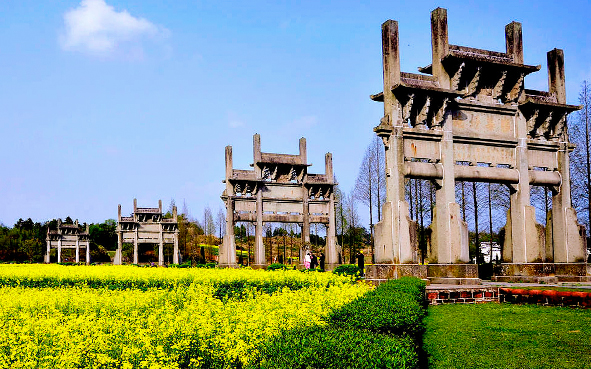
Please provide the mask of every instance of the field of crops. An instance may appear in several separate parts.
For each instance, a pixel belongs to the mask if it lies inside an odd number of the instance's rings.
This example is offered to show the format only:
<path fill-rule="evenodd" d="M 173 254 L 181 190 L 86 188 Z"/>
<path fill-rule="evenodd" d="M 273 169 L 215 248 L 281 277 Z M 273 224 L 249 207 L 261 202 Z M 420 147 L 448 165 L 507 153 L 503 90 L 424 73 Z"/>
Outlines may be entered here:
<path fill-rule="evenodd" d="M 349 277 L 329 273 L 288 270 L 269 271 L 245 269 L 153 268 L 120 266 L 7 265 L 0 265 L 0 368 L 224 368 L 287 369 L 304 367 L 325 368 L 416 368 L 419 363 L 419 339 L 422 335 L 425 310 L 423 304 L 425 284 L 418 279 L 409 278 L 385 283 L 374 289 Z"/>
<path fill-rule="evenodd" d="M 323 320 L 331 311 L 365 293 L 369 287 L 329 273 L 304 273 L 297 271 L 277 271 L 271 272 L 247 270 L 141 268 L 125 266 L 1 265 L 0 273 L 0 367 L 31 368 L 117 367 L 126 368 L 243 367 L 251 365 L 261 344 L 282 332 L 326 324 Z"/>

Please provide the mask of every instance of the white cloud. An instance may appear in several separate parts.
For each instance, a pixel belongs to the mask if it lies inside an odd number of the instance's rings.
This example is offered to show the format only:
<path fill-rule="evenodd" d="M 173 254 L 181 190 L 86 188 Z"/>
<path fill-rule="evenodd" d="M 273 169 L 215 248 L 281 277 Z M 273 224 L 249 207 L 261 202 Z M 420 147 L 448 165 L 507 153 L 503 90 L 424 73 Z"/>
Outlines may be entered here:
<path fill-rule="evenodd" d="M 242 121 L 236 120 L 230 120 L 228 124 L 230 128 L 238 128 L 244 126 L 244 123 Z"/>
<path fill-rule="evenodd" d="M 143 54 L 141 42 L 145 38 L 154 40 L 167 37 L 169 32 L 166 28 L 158 26 L 143 18 L 138 18 L 131 15 L 125 10 L 117 11 L 103 0 L 82 0 L 78 7 L 68 11 L 64 15 L 65 32 L 60 39 L 63 49 L 70 50 L 82 51 L 100 55 L 112 55 L 116 53 L 128 54 L 138 58 Z"/>

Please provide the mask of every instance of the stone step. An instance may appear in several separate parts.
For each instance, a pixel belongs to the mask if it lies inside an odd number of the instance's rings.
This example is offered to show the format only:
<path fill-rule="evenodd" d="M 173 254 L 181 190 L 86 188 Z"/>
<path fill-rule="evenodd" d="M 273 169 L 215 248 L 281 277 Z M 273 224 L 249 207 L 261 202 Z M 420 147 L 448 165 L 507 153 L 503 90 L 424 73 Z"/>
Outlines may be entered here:
<path fill-rule="evenodd" d="M 494 276 L 490 279 L 494 282 L 522 283 L 528 283 L 549 284 L 553 284 L 558 283 L 558 278 L 555 276 L 524 276 L 515 275 L 511 276 Z"/>
<path fill-rule="evenodd" d="M 556 277 L 558 282 L 591 282 L 591 276 L 583 276 L 563 275 L 556 275 L 555 277 Z"/>
<path fill-rule="evenodd" d="M 451 285 L 481 285 L 481 280 L 478 278 L 463 278 L 441 277 L 429 277 L 428 279 L 432 285 L 436 284 Z"/>

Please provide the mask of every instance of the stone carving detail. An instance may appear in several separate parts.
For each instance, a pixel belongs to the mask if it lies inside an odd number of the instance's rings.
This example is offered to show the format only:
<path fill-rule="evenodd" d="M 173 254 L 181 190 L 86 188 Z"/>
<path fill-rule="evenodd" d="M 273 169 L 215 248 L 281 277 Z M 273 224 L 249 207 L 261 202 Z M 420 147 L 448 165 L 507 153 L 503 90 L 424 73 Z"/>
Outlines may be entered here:
<path fill-rule="evenodd" d="M 507 74 L 507 70 L 503 70 L 500 78 L 493 89 L 492 93 L 492 97 L 496 99 L 497 99 L 502 96 L 503 89 Z"/>
<path fill-rule="evenodd" d="M 464 94 L 464 97 L 472 96 L 476 94 L 478 90 L 481 71 L 482 67 L 479 66 L 476 68 L 476 72 L 471 81 L 467 87 Z"/>
<path fill-rule="evenodd" d="M 453 76 L 451 80 L 451 89 L 454 90 L 458 90 L 460 81 L 462 74 L 462 72 L 465 66 L 465 64 L 466 63 L 462 62 L 459 67 L 455 74 Z"/>
<path fill-rule="evenodd" d="M 444 98 L 442 104 L 440 108 L 437 112 L 434 118 L 433 125 L 434 127 L 438 127 L 443 125 L 443 122 L 445 118 L 446 109 L 449 102 L 449 98 L 445 97 L 447 98 Z"/>
<path fill-rule="evenodd" d="M 414 100 L 414 94 L 408 94 L 408 99 L 404 105 L 403 109 L 402 110 L 402 118 L 403 122 L 407 122 L 410 118 L 413 104 Z"/>
<path fill-rule="evenodd" d="M 521 73 L 518 78 L 513 87 L 506 95 L 506 100 L 509 102 L 516 102 L 519 98 L 521 96 L 523 83 L 525 75 L 524 73 Z"/>
<path fill-rule="evenodd" d="M 424 104 L 416 118 L 416 123 L 415 125 L 420 128 L 426 129 L 427 127 L 427 120 L 429 112 L 429 110 L 431 102 L 431 97 L 427 96 Z"/>

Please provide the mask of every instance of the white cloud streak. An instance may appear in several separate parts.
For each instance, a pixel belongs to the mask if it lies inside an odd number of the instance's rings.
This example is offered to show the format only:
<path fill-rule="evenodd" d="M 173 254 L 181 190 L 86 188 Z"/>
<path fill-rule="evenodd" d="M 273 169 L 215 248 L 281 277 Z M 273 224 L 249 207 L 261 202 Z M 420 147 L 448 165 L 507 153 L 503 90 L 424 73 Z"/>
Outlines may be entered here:
<path fill-rule="evenodd" d="M 64 50 L 79 51 L 106 56 L 121 53 L 125 54 L 142 52 L 141 42 L 145 39 L 150 39 L 154 40 L 167 37 L 170 32 L 165 28 L 154 24 L 146 19 L 135 17 L 125 10 L 117 11 L 103 0 L 82 0 L 79 6 L 64 13 L 65 32 L 60 38 L 61 45 Z"/>

